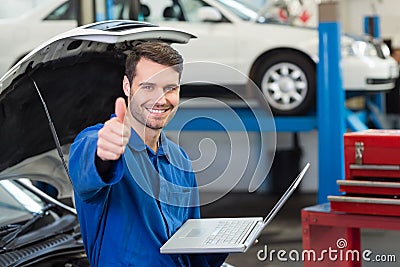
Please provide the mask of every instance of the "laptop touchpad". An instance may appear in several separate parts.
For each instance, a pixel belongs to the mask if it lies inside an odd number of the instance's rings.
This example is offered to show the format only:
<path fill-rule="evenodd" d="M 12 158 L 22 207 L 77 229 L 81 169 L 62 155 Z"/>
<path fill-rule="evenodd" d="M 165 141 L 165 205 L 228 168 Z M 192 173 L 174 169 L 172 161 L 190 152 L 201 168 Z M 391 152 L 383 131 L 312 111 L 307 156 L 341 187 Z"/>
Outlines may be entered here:
<path fill-rule="evenodd" d="M 191 230 L 186 236 L 187 237 L 199 237 L 203 235 L 206 231 L 203 230 L 205 229 L 195 228 Z"/>

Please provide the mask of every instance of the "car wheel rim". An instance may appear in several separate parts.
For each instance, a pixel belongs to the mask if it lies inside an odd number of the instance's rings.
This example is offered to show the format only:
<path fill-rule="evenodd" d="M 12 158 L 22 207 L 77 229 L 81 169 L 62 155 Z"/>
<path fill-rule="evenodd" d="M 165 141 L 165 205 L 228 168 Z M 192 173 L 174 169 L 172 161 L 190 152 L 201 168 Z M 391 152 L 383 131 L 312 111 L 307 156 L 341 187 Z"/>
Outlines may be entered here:
<path fill-rule="evenodd" d="M 307 78 L 303 70 L 294 64 L 288 63 L 279 63 L 270 67 L 264 75 L 261 82 L 261 88 L 269 103 L 273 108 L 286 111 L 294 109 L 304 102 L 308 88 Z"/>

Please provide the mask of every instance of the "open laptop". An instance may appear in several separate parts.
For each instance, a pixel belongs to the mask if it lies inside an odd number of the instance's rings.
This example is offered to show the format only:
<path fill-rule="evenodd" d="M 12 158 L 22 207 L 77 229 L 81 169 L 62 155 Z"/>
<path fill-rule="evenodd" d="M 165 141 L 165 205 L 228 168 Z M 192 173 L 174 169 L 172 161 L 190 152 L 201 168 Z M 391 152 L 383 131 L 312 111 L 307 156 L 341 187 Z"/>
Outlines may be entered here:
<path fill-rule="evenodd" d="M 164 254 L 174 253 L 222 253 L 245 252 L 251 247 L 262 231 L 271 221 L 287 200 L 295 190 L 301 181 L 309 167 L 311 163 L 307 163 L 306 165 L 265 218 L 259 217 L 227 218 L 188 219 L 175 234 L 160 248 L 160 252 Z"/>

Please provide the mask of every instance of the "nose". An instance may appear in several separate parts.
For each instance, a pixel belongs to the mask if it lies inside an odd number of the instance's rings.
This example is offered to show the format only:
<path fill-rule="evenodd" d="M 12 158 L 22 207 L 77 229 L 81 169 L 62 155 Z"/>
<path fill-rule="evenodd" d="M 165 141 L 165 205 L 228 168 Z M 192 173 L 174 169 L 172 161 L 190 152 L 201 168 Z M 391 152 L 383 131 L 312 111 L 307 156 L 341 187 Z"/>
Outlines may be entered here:
<path fill-rule="evenodd" d="M 155 90 L 155 96 L 154 94 L 155 100 L 155 104 L 158 105 L 165 105 L 167 102 L 166 98 L 166 94 L 162 88 L 157 88 L 159 89 Z"/>

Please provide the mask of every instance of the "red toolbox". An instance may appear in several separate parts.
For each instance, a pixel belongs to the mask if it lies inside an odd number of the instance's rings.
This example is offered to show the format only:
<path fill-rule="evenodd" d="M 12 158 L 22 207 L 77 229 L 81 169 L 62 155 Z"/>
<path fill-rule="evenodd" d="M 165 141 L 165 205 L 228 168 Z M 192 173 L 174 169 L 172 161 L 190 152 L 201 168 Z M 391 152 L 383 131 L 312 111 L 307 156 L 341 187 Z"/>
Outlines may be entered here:
<path fill-rule="evenodd" d="M 379 130 L 372 129 L 363 131 L 346 133 L 344 134 L 345 168 L 345 180 L 363 180 L 362 177 L 377 178 L 375 177 L 386 178 L 400 178 L 400 130 Z"/>
<path fill-rule="evenodd" d="M 380 215 L 391 216 L 400 216 L 400 199 L 395 198 L 377 197 L 348 196 L 328 196 L 328 200 L 330 201 L 330 206 L 332 211 L 337 211 L 349 213 L 360 214 Z"/>
<path fill-rule="evenodd" d="M 373 129 L 363 131 L 347 133 L 344 134 L 345 167 L 345 180 L 338 180 L 339 190 L 345 194 L 341 196 L 328 196 L 332 211 L 361 214 L 393 216 L 400 216 L 400 130 L 378 130 Z"/>

